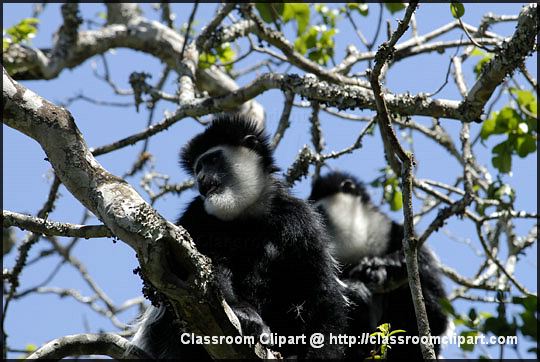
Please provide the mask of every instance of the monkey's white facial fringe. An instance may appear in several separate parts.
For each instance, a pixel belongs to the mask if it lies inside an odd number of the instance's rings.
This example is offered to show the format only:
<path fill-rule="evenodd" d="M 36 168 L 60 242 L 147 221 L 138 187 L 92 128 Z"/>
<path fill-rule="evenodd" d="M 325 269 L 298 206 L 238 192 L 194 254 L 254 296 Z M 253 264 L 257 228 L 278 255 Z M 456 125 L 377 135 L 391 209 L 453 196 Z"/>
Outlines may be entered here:
<path fill-rule="evenodd" d="M 315 205 L 323 208 L 329 219 L 329 228 L 333 237 L 331 246 L 332 254 L 339 260 L 343 262 L 355 262 L 359 259 L 366 256 L 378 256 L 383 255 L 388 246 L 389 235 L 391 227 L 391 221 L 383 214 L 373 211 L 371 205 L 363 204 L 360 197 L 340 192 L 322 199 L 318 201 Z"/>
<path fill-rule="evenodd" d="M 211 152 L 218 149 L 222 150 L 231 170 L 232 182 L 223 186 L 221 191 L 211 194 L 205 199 L 204 204 L 206 212 L 224 221 L 229 221 L 245 215 L 260 211 L 258 204 L 264 204 L 261 199 L 265 195 L 264 191 L 268 184 L 268 179 L 264 172 L 260 156 L 250 149 L 243 147 L 219 146 L 212 149 L 206 152 Z"/>

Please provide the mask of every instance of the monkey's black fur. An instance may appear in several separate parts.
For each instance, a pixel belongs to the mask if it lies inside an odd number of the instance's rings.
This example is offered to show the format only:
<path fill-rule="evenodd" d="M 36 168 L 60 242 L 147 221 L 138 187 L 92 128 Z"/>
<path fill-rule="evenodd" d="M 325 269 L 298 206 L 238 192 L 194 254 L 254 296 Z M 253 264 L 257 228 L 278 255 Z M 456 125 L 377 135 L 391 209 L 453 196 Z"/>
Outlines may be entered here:
<path fill-rule="evenodd" d="M 216 283 L 240 320 L 244 334 L 256 335 L 270 331 L 279 335 L 294 336 L 307 335 L 308 340 L 312 333 L 319 332 L 326 335 L 344 333 L 346 324 L 347 304 L 343 295 L 343 286 L 338 282 L 335 263 L 328 250 L 329 241 L 319 215 L 313 208 L 303 201 L 291 196 L 281 182 L 272 177 L 275 168 L 267 137 L 248 120 L 237 117 L 217 119 L 202 133 L 190 141 L 181 153 L 183 167 L 192 175 L 197 158 L 214 146 L 222 145 L 247 147 L 255 151 L 261 158 L 261 166 L 271 191 L 265 190 L 265 207 L 256 214 L 248 213 L 227 222 L 206 212 L 203 196 L 198 196 L 189 204 L 177 223 L 185 228 L 194 240 L 198 250 L 212 259 Z M 153 340 L 145 344 L 158 347 L 149 352 L 162 357 L 199 356 L 200 350 L 181 345 L 177 337 L 179 333 L 172 326 L 173 318 L 170 312 L 164 311 L 154 324 L 155 334 L 147 333 Z M 308 345 L 273 347 L 284 356 L 297 356 L 301 358 L 340 358 L 344 352 L 341 346 L 327 343 L 320 349 L 312 348 Z"/>
<path fill-rule="evenodd" d="M 193 175 L 193 169 L 194 163 L 198 157 L 211 148 L 220 145 L 237 146 L 245 146 L 256 151 L 258 155 L 262 158 L 262 166 L 269 174 L 278 170 L 273 159 L 273 153 L 269 145 L 268 139 L 256 123 L 244 118 L 238 114 L 233 116 L 222 116 L 212 121 L 212 125 L 200 134 L 191 139 L 187 145 L 182 148 L 180 156 L 180 163 L 182 167 L 188 174 Z M 249 142 L 247 145 L 244 139 L 248 136 L 255 136 L 256 142 Z"/>
<path fill-rule="evenodd" d="M 354 291 L 355 285 L 368 286 L 372 295 L 368 298 L 351 297 L 357 303 L 357 310 L 351 312 L 350 333 L 356 335 L 365 332 L 373 332 L 373 328 L 382 323 L 390 323 L 392 329 L 405 329 L 407 335 L 418 335 L 417 322 L 407 277 L 406 261 L 402 245 L 404 234 L 403 225 L 390 221 L 387 240 L 376 240 L 385 245 L 384 252 L 378 256 L 365 256 L 356 262 L 343 263 L 341 277 Z M 441 335 L 447 330 L 448 320 L 439 302 L 446 297 L 443 287 L 437 262 L 427 247 L 423 245 L 418 253 L 419 270 L 423 294 L 432 335 Z M 318 178 L 314 183 L 309 199 L 314 202 L 341 192 L 359 197 L 362 203 L 375 213 L 382 214 L 371 202 L 362 182 L 348 173 L 333 172 L 325 176 Z M 388 359 L 422 360 L 420 346 L 412 344 L 404 345 L 395 344 L 388 352 Z M 365 357 L 366 349 L 359 347 L 348 350 L 348 357 L 356 359 Z M 376 290 L 394 283 L 402 284 L 398 288 L 381 294 Z M 321 210 L 328 224 L 328 216 L 321 207 Z M 435 345 L 436 353 L 440 352 L 440 345 Z"/>

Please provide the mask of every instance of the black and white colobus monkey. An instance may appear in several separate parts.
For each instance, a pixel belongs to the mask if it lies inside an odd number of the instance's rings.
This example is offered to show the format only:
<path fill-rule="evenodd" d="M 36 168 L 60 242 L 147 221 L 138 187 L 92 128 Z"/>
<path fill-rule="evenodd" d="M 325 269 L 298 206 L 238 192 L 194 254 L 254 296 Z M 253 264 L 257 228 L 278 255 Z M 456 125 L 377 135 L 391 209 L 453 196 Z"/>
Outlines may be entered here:
<path fill-rule="evenodd" d="M 356 298 L 359 309 L 350 313 L 353 318 L 349 332 L 368 332 L 381 323 L 390 323 L 392 329 L 405 329 L 407 335 L 418 335 L 417 322 L 409 286 L 406 280 L 407 274 L 405 258 L 402 246 L 404 234 L 403 226 L 393 221 L 380 211 L 372 202 L 362 183 L 351 175 L 339 172 L 332 172 L 315 180 L 309 198 L 322 213 L 332 240 L 332 254 L 342 265 L 341 277 L 350 287 L 366 285 L 372 294 L 369 300 Z M 446 296 L 443 288 L 437 261 L 432 252 L 424 245 L 419 251 L 419 268 L 423 294 L 432 335 L 441 335 L 447 330 L 448 321 L 439 301 Z M 393 359 L 405 358 L 413 360 L 422 358 L 420 346 L 412 344 L 404 345 L 392 345 L 387 357 Z M 378 293 L 376 289 L 401 282 L 398 288 L 385 293 Z M 365 350 L 357 349 L 352 353 L 365 353 Z M 436 346 L 436 352 L 439 353 L 440 346 Z"/>
<path fill-rule="evenodd" d="M 307 203 L 290 195 L 284 185 L 272 175 L 277 171 L 267 138 L 254 123 L 239 116 L 220 116 L 202 133 L 193 138 L 181 151 L 181 164 L 185 170 L 196 178 L 200 195 L 192 201 L 178 221 L 191 235 L 199 251 L 211 258 L 215 267 L 216 280 L 226 300 L 238 316 L 244 334 L 258 335 L 269 330 L 282 336 L 297 336 L 315 333 L 345 333 L 347 303 L 343 294 L 344 286 L 338 279 L 336 264 L 329 251 L 329 241 L 319 214 Z M 134 343 L 154 356 L 162 358 L 181 357 L 184 349 L 173 326 L 174 319 L 165 306 L 151 310 L 134 338 Z M 320 349 L 312 348 L 308 345 L 286 345 L 276 349 L 284 356 L 297 356 L 301 358 L 340 358 L 343 352 L 342 346 L 327 343 Z"/>

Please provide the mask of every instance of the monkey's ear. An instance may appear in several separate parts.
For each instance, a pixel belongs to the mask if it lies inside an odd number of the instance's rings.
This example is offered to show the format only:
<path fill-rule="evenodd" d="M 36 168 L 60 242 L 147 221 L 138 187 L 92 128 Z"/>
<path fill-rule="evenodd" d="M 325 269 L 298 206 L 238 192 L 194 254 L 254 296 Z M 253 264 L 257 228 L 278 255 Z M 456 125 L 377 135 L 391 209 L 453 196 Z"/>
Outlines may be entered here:
<path fill-rule="evenodd" d="M 242 141 L 242 146 L 253 149 L 254 148 L 260 143 L 255 135 L 248 135 L 244 137 Z"/>
<path fill-rule="evenodd" d="M 340 188 L 342 192 L 347 193 L 354 193 L 356 189 L 356 185 L 355 184 L 352 180 L 348 179 L 346 179 L 340 184 Z"/>

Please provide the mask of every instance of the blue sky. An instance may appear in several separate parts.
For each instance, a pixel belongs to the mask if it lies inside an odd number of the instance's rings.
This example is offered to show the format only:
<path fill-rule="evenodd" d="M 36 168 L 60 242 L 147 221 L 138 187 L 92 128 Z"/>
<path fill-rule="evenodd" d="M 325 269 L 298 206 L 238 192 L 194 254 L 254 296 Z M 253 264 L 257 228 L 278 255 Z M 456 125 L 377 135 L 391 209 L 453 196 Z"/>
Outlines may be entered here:
<path fill-rule="evenodd" d="M 10 305 L 7 326 L 9 346 L 22 349 L 28 343 L 39 345 L 56 337 L 88 331 L 114 331 L 111 323 L 88 308 L 68 298 L 60 299 L 54 295 L 35 295 L 18 300 Z M 50 167 L 39 145 L 22 134 L 3 125 L 3 209 L 34 214 L 43 204 L 52 181 Z M 138 265 L 133 250 L 120 242 L 114 243 L 109 239 L 80 240 L 73 252 L 115 303 L 140 295 L 141 281 L 131 271 Z M 88 145 L 96 148 L 145 129 L 148 115 L 144 107 L 136 114 L 134 107 L 122 108 L 98 107 L 80 100 L 69 107 Z M 92 63 L 102 74 L 103 68 L 99 58 L 92 58 L 75 69 L 63 71 L 59 78 L 49 81 L 28 81 L 23 84 L 53 102 L 60 103 L 79 93 L 100 100 L 132 102 L 132 97 L 115 97 L 108 85 L 92 76 Z M 389 70 L 386 86 L 394 92 L 433 92 L 443 83 L 450 58 L 454 53 L 454 49 L 441 54 L 430 54 L 407 58 Z M 446 229 L 463 240 L 470 239 L 470 246 L 455 240 L 442 232 L 433 235 L 428 243 L 443 262 L 466 276 L 473 275 L 481 259 L 473 249 L 481 250 L 472 223 L 453 218 L 447 223 Z M 180 147 L 203 127 L 191 119 L 185 119 L 150 140 L 150 150 L 155 156 L 155 171 L 170 175 L 172 183 L 183 181 L 188 177 L 179 169 L 177 157 Z M 459 164 L 433 142 L 418 134 L 415 139 L 414 150 L 418 161 L 417 176 L 451 183 L 461 171 Z M 330 163 L 334 167 L 350 171 L 368 183 L 379 175 L 378 170 L 385 165 L 380 138 L 377 131 L 374 136 L 365 138 L 361 149 Z M 503 177 L 517 192 L 516 208 L 533 212 L 537 210 L 537 153 L 523 159 L 513 158 L 513 175 Z M 151 56 L 125 49 L 118 49 L 106 54 L 115 81 L 123 88 L 129 89 L 128 76 L 134 71 L 151 73 L 156 82 L 163 66 Z M 276 152 L 277 164 L 284 170 L 289 166 L 302 146 L 309 143 L 309 112 L 295 107 L 291 116 L 291 126 Z M 342 120 L 321 112 L 321 119 L 327 150 L 338 150 L 353 144 L 364 123 Z M 447 4 L 422 4 L 417 12 L 418 33 L 424 34 L 453 20 Z M 121 175 L 129 169 L 141 147 L 140 143 L 97 158 L 112 174 Z M 51 36 L 61 23 L 59 4 L 49 4 L 40 18 L 39 31 L 32 45 L 47 47 L 51 45 Z M 50 220 L 79 223 L 82 216 L 82 206 L 62 187 L 56 209 L 50 216 Z M 476 26 L 484 13 L 491 11 L 496 14 L 518 14 L 521 4 L 466 4 L 465 22 Z M 274 133 L 281 113 L 284 98 L 279 90 L 271 90 L 256 98 L 265 107 L 268 131 Z M 40 283 L 59 262 L 58 257 L 50 257 L 22 271 L 20 291 Z M 529 289 L 537 291 L 537 244 L 521 259 L 515 275 Z M 156 201 L 155 208 L 170 220 L 174 220 L 195 193 L 189 190 L 179 197 L 171 195 Z M 67 264 L 48 285 L 79 289 L 83 295 L 91 295 L 91 291 L 72 267 Z M 347 22 L 343 20 L 338 25 L 340 32 L 336 37 L 336 60 L 341 59 L 346 46 L 351 43 L 361 50 L 365 50 Z M 3 27 L 6 28 L 31 15 L 31 4 L 3 4 Z M 370 4 L 370 17 L 356 19 L 368 39 L 372 38 L 377 16 L 377 4 Z M 200 4 L 195 28 L 198 32 L 215 11 L 216 4 Z M 477 158 L 496 175 L 490 164 L 490 147 L 501 141 L 497 139 L 487 141 L 488 147 L 476 147 Z M 192 4 L 172 4 L 176 25 L 187 21 Z M 106 10 L 102 4 L 81 4 L 83 17 L 101 21 L 96 14 Z M 458 100 L 460 95 L 451 81 L 436 97 Z M 309 179 L 295 184 L 292 193 L 303 198 L 309 194 Z M 512 34 L 515 23 L 497 24 L 492 29 L 506 37 Z M 165 110 L 174 111 L 175 105 L 161 102 L 157 108 L 155 121 L 160 121 Z M 456 140 L 459 130 L 459 121 L 441 120 Z M 472 70 L 475 60 L 464 64 L 466 81 L 470 87 L 474 81 Z M 528 231 L 533 220 L 516 222 L 516 233 L 521 236 Z M 50 245 L 43 240 L 32 249 L 30 259 Z M 145 16 L 157 19 L 160 15 L 147 4 L 143 6 Z M 527 61 L 528 68 L 536 78 L 537 59 L 535 55 Z M 239 63 L 238 68 L 252 64 L 263 57 L 256 55 Z M 445 353 L 446 357 L 460 357 L 456 346 L 449 346 Z M 402 212 L 391 212 L 385 204 L 381 208 L 396 220 L 402 220 Z M 165 90 L 175 92 L 175 76 L 169 76 Z M 13 250 L 4 260 L 5 267 L 11 267 L 16 254 Z M 119 316 L 127 323 L 136 315 L 135 309 Z M 455 30 L 440 40 L 460 39 L 461 33 Z M 127 180 L 146 197 L 139 185 L 139 176 Z M 416 227 L 420 233 L 433 218 L 432 214 Z M 455 304 L 458 309 L 467 311 L 471 303 L 460 301 Z M 373 199 L 378 202 L 382 197 L 379 189 L 370 189 Z M 246 76 L 239 79 L 240 84 L 247 84 L 255 76 Z M 493 305 L 476 305 L 478 310 L 493 310 Z M 429 119 L 414 117 L 416 121 L 429 125 Z M 385 18 L 399 19 L 403 13 L 392 16 L 385 12 Z M 355 114 L 368 116 L 372 112 L 355 110 Z M 472 135 L 477 135 L 479 125 L 473 124 Z M 498 105 L 502 106 L 509 101 L 504 95 Z M 489 348 L 489 352 L 497 356 L 496 348 Z M 361 63 L 357 69 L 364 70 L 367 64 Z M 378 41 L 385 37 L 384 27 Z M 522 78 L 518 77 L 520 83 L 527 87 Z M 452 284 L 444 280 L 448 290 Z M 21 237 L 25 234 L 18 230 L 17 235 Z M 93 217 L 88 223 L 97 223 Z M 508 358 L 515 352 L 509 351 Z"/>

